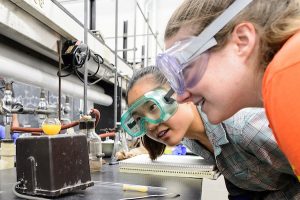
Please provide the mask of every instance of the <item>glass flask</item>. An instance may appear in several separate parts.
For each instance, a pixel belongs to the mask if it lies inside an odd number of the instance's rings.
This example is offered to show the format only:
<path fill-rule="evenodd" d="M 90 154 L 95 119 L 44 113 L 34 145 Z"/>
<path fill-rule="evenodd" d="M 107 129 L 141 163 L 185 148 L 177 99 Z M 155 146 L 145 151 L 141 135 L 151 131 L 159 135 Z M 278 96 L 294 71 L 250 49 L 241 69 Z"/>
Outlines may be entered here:
<path fill-rule="evenodd" d="M 114 143 L 113 151 L 111 157 L 110 162 L 109 164 L 113 165 L 118 163 L 117 158 L 116 156 L 117 152 L 127 152 L 129 151 L 126 138 L 126 134 L 125 133 L 121 127 L 121 126 L 120 122 L 117 122 L 116 125 L 116 129 Z"/>
<path fill-rule="evenodd" d="M 41 89 L 40 98 L 38 105 L 38 110 L 47 110 L 48 108 L 48 102 L 46 100 L 45 90 L 43 89 Z M 47 117 L 47 115 L 45 114 L 38 114 L 39 122 L 39 124 L 40 126 Z"/>
<path fill-rule="evenodd" d="M 12 87 L 11 83 L 5 83 L 5 89 L 4 96 L 2 100 L 2 104 L 3 108 L 4 109 L 6 114 L 4 116 L 4 120 L 3 120 L 5 125 L 11 125 L 12 121 L 12 116 L 11 111 L 13 102 L 12 91 Z"/>
<path fill-rule="evenodd" d="M 43 132 L 47 135 L 55 135 L 59 133 L 61 129 L 61 124 L 59 120 L 57 118 L 49 117 L 50 118 L 46 118 L 42 123 L 42 127 L 41 125 Z"/>
<path fill-rule="evenodd" d="M 100 137 L 96 134 L 95 129 L 95 119 L 91 118 L 82 118 L 80 121 L 79 125 L 80 133 L 86 134 L 87 136 L 88 147 L 89 155 L 90 171 L 98 171 L 101 169 L 102 165 L 102 156 L 103 158 L 102 149 L 102 143 Z"/>

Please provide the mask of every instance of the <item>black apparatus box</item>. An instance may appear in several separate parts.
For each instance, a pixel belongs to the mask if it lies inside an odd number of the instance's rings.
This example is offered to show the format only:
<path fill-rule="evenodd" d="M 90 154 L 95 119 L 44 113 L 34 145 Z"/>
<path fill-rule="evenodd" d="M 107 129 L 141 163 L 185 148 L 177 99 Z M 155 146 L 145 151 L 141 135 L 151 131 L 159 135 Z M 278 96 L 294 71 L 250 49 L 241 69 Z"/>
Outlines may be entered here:
<path fill-rule="evenodd" d="M 78 134 L 70 135 L 60 134 L 55 136 L 31 136 L 18 138 L 16 144 L 16 158 L 17 180 L 19 183 L 16 187 L 17 192 L 30 195 L 46 196 L 53 197 L 78 190 L 81 190 L 94 185 L 91 179 L 89 163 L 87 139 L 84 134 Z"/>

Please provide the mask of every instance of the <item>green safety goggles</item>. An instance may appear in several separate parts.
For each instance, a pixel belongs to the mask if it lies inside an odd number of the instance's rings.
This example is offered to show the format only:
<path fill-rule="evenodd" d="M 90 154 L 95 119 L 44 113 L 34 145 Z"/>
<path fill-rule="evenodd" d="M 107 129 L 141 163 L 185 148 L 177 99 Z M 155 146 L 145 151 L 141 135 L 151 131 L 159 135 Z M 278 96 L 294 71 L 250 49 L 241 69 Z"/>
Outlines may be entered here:
<path fill-rule="evenodd" d="M 173 99 L 169 97 L 174 93 L 172 89 L 168 92 L 165 90 L 160 88 L 146 93 L 141 97 L 135 101 L 121 117 L 121 124 L 123 128 L 127 133 L 133 137 L 141 137 L 147 133 L 147 123 L 158 124 L 167 120 L 177 111 L 178 106 L 177 102 Z"/>

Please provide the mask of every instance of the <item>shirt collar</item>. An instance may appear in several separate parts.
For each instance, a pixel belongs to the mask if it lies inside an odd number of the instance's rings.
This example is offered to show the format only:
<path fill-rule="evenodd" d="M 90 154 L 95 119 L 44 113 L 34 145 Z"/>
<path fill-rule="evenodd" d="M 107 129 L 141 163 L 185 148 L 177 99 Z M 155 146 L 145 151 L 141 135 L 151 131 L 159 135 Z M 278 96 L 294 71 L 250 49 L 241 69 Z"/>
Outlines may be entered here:
<path fill-rule="evenodd" d="M 205 113 L 202 112 L 200 107 L 199 105 L 198 109 L 201 117 L 204 124 L 206 133 L 209 139 L 212 144 L 214 151 L 215 156 L 218 156 L 221 152 L 222 151 L 221 146 L 230 142 L 228 140 L 227 138 L 227 134 L 225 129 L 226 127 L 220 123 L 215 125 L 210 123 Z"/>

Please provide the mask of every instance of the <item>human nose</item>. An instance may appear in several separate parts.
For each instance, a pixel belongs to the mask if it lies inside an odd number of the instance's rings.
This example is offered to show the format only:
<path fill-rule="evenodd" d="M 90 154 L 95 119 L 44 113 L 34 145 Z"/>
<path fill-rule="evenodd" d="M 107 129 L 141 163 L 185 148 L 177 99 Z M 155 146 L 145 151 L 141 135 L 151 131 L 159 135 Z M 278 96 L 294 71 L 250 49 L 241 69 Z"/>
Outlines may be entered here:
<path fill-rule="evenodd" d="M 184 94 L 180 94 L 182 95 L 177 94 L 176 100 L 178 103 L 182 103 L 186 102 L 191 101 L 191 94 L 189 92 L 185 91 L 182 93 Z"/>
<path fill-rule="evenodd" d="M 147 122 L 146 125 L 147 131 L 151 132 L 156 129 L 156 127 L 159 125 L 155 124 L 154 124 Z"/>

